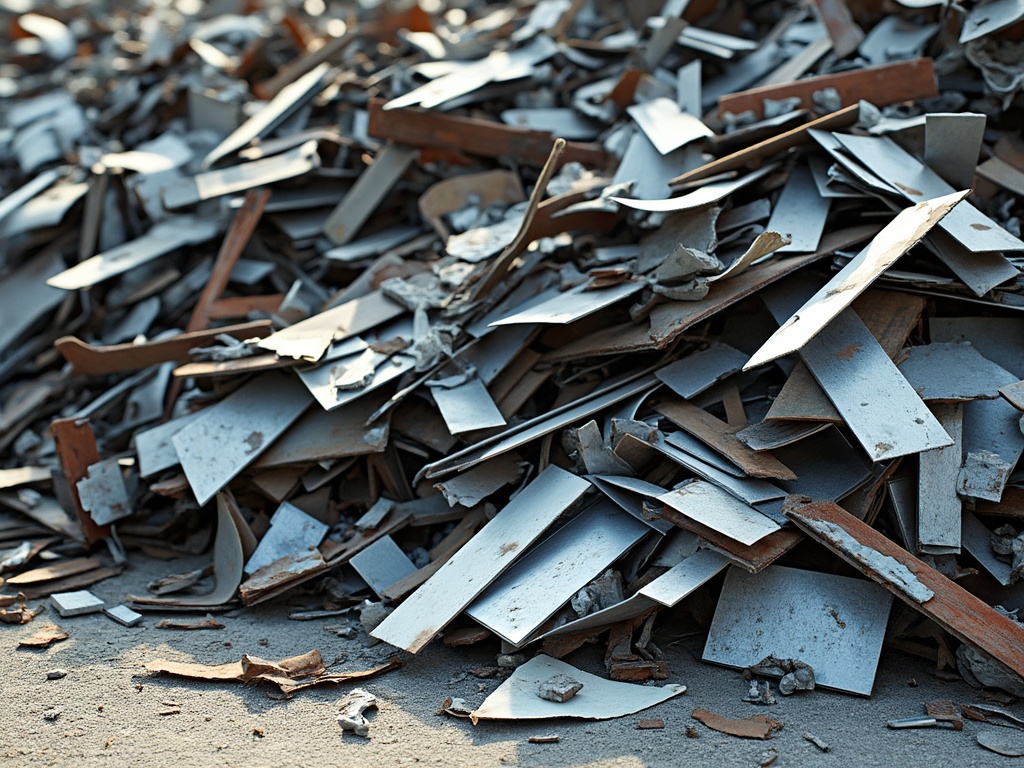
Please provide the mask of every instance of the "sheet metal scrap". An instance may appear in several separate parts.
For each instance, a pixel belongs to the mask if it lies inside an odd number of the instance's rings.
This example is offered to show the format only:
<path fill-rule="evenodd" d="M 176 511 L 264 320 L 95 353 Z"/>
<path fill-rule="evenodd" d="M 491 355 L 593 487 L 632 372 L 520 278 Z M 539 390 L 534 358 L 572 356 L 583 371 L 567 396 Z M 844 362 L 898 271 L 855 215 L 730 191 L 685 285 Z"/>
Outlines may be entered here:
<path fill-rule="evenodd" d="M 1024 69 L 997 52 L 1015 42 L 1016 4 L 879 6 L 861 3 L 666 3 L 649 18 L 628 2 L 440 3 L 371 2 L 260 8 L 235 16 L 225 4 L 154 16 L 147 5 L 55 5 L 32 14 L 7 9 L 0 86 L 0 565 L 0 620 L 22 624 L 38 613 L 27 600 L 81 590 L 147 555 L 206 554 L 208 566 L 179 568 L 130 602 L 138 611 L 220 610 L 292 593 L 306 613 L 375 605 L 372 635 L 415 653 L 443 633 L 451 647 L 490 631 L 520 648 L 561 656 L 606 632 L 608 675 L 632 682 L 671 675 L 653 632 L 665 611 L 689 611 L 705 629 L 729 613 L 718 573 L 756 593 L 782 574 L 816 597 L 820 622 L 848 621 L 851 595 L 878 591 L 857 570 L 936 622 L 968 650 L 1024 675 L 1020 625 L 987 604 L 995 579 L 1010 586 L 1022 571 L 1021 516 L 1022 293 L 1024 158 L 1017 100 Z M 337 675 L 251 659 L 211 670 L 168 663 L 154 667 L 207 679 L 270 679 L 286 693 Z M 880 642 L 852 647 L 859 679 L 843 684 L 828 654 L 812 659 L 817 682 L 870 695 Z M 559 713 L 618 716 L 675 695 L 675 686 L 616 710 L 596 705 L 591 680 Z M 742 667 L 775 652 L 797 659 L 779 630 Z M 485 704 L 475 718 L 520 716 L 513 702 Z M 540 680 L 520 675 L 534 716 L 537 685 L 555 674 L 552 659 Z M 531 597 L 518 622 L 494 607 L 514 603 L 513 593 Z M 978 579 L 955 584 L 927 563 L 954 574 L 980 564 Z M 884 535 L 895 524 L 905 548 Z"/>

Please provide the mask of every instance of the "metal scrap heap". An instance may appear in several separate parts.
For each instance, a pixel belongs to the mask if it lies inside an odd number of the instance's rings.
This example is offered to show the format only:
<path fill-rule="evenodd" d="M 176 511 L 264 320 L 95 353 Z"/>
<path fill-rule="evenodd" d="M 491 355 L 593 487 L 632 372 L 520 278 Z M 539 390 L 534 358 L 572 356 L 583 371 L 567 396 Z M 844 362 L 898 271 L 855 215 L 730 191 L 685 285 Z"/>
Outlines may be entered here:
<path fill-rule="evenodd" d="M 870 696 L 882 645 L 923 655 L 971 682 L 1024 696 L 1024 587 L 1024 295 L 1022 288 L 1024 9 L 1019 2 L 673 0 L 620 3 L 599 0 L 241 3 L 34 4 L 0 0 L 0 142 L 0 620 L 30 622 L 47 596 L 64 616 L 104 608 L 86 589 L 144 557 L 208 553 L 210 567 L 168 577 L 109 613 L 127 624 L 150 612 L 215 611 L 287 596 L 327 615 L 360 606 L 371 637 L 413 654 L 441 635 L 452 645 L 501 639 L 500 673 L 544 695 L 486 701 L 471 717 L 615 717 L 682 693 L 682 685 L 629 689 L 627 684 L 676 678 L 653 639 L 658 631 L 703 637 L 703 660 L 781 679 L 782 694 L 820 686 Z M 229 680 L 271 679 L 289 694 L 325 672 L 319 654 L 265 668 L 245 659 Z M 559 660 L 599 638 L 611 683 Z M 363 734 L 373 695 L 359 691 L 342 726 Z M 771 687 L 751 684 L 751 700 L 771 704 Z M 773 720 L 743 726 L 771 735 Z"/>

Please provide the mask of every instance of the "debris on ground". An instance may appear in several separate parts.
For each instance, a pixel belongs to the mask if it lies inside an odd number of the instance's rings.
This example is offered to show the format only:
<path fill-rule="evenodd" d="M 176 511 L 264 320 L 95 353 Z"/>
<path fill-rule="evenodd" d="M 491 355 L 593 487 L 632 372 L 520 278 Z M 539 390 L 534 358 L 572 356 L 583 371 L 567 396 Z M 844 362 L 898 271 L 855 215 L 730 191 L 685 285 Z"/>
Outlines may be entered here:
<path fill-rule="evenodd" d="M 813 734 L 805 732 L 802 737 L 808 741 L 821 751 L 824 752 L 829 752 L 831 748 L 829 744 Z"/>
<path fill-rule="evenodd" d="M 315 650 L 303 655 L 272 661 L 245 654 L 240 661 L 218 665 L 208 665 L 159 659 L 145 663 L 144 667 L 149 672 L 199 680 L 221 682 L 242 682 L 252 684 L 263 682 L 277 686 L 282 694 L 289 697 L 303 689 L 321 684 L 343 684 L 370 678 L 398 668 L 402 665 L 396 658 L 375 668 L 359 671 L 330 673 L 319 652 Z"/>
<path fill-rule="evenodd" d="M 538 686 L 537 694 L 540 698 L 556 702 L 565 702 L 574 697 L 583 688 L 583 684 L 564 674 L 558 674 L 544 681 Z"/>
<path fill-rule="evenodd" d="M 471 715 L 474 723 L 483 720 L 541 719 L 567 717 L 590 719 L 608 719 L 635 713 L 685 693 L 687 687 L 677 684 L 655 687 L 611 681 L 575 668 L 564 662 L 539 654 L 512 672 Z M 581 687 L 580 692 L 565 701 L 551 701 L 538 696 L 538 686 L 556 675 L 564 675 L 576 681 Z"/>
<path fill-rule="evenodd" d="M 740 719 L 731 719 L 698 708 L 693 710 L 691 716 L 712 730 L 743 738 L 764 740 L 770 738 L 772 734 L 782 729 L 782 724 L 775 720 L 759 715 L 752 716 Z"/>
<path fill-rule="evenodd" d="M 376 697 L 364 690 L 358 688 L 345 695 L 339 706 L 340 711 L 337 717 L 337 721 L 344 731 L 350 731 L 359 736 L 365 737 L 369 736 L 369 723 L 363 714 L 367 709 L 372 708 L 376 709 L 378 705 Z"/>
<path fill-rule="evenodd" d="M 528 738 L 528 743 L 535 744 L 550 744 L 559 743 L 560 739 L 559 735 L 535 735 Z"/>
<path fill-rule="evenodd" d="M 77 4 L 5 8 L 0 122 L 0 623 L 28 624 L 50 603 L 62 618 L 100 612 L 129 627 L 155 612 L 157 628 L 222 628 L 214 615 L 286 598 L 292 619 L 359 614 L 337 633 L 416 654 L 440 636 L 454 654 L 476 644 L 496 660 L 466 674 L 502 681 L 471 718 L 624 717 L 685 691 L 663 653 L 669 628 L 684 623 L 705 638 L 700 659 L 746 673 L 749 702 L 772 704 L 771 678 L 782 695 L 820 688 L 870 697 L 880 656 L 893 648 L 931 658 L 939 676 L 957 676 L 993 695 L 1024 696 L 1024 521 L 1024 286 L 1021 10 L 1016 3 L 678 2 L 618 4 L 588 0 L 508 4 L 427 2 L 265 4 L 237 13 L 230 3 L 160 9 L 132 2 L 109 14 Z M 248 656 L 224 665 L 155 660 L 145 669 L 200 680 L 273 683 L 284 697 L 313 684 L 356 682 L 399 665 L 330 672 L 317 651 L 274 662 Z M 926 715 L 889 721 L 890 727 L 959 727 L 990 710 L 931 701 Z M 166 560 L 166 573 L 138 595 L 113 595 L 109 580 L 146 558 Z M 781 725 L 765 717 L 733 721 L 696 708 L 708 728 L 764 739 Z M 593 676 L 560 659 L 597 642 L 605 672 Z M 64 631 L 50 625 L 18 643 L 43 648 Z"/>
<path fill-rule="evenodd" d="M 19 647 L 32 648 L 47 648 L 54 643 L 63 641 L 69 638 L 69 634 L 58 625 L 50 624 L 37 630 L 31 635 L 22 639 L 18 642 Z"/>

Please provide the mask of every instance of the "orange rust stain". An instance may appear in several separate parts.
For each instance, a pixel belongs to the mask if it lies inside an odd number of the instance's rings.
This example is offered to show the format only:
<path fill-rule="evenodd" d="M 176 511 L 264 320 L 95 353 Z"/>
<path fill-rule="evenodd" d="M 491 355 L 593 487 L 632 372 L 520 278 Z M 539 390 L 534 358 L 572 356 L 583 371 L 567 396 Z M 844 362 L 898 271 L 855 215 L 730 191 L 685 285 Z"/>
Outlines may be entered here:
<path fill-rule="evenodd" d="M 911 187 L 905 186 L 896 182 L 892 182 L 907 194 L 911 196 L 921 196 L 924 194 L 918 190 Z"/>
<path fill-rule="evenodd" d="M 860 350 L 860 344 L 851 344 L 837 351 L 835 356 L 839 360 L 844 361 L 852 359 L 854 355 Z"/>

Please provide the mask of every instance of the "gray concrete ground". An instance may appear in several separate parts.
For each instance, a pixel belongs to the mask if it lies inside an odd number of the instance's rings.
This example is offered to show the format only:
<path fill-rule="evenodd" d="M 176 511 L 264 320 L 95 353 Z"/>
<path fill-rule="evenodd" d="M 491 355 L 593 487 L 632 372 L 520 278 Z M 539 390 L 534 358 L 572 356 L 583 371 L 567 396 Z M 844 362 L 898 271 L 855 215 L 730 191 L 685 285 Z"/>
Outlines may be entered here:
<path fill-rule="evenodd" d="M 345 689 L 306 689 L 289 701 L 275 701 L 264 689 L 148 676 L 142 662 L 160 657 L 206 663 L 233 662 L 245 653 L 276 659 L 319 648 L 327 662 L 338 658 L 337 671 L 366 668 L 392 654 L 386 645 L 368 647 L 361 629 L 353 639 L 341 639 L 328 628 L 347 623 L 343 617 L 305 622 L 288 621 L 289 599 L 275 603 L 225 615 L 223 630 L 185 631 L 155 629 L 158 617 L 150 614 L 139 628 L 125 628 L 100 615 L 61 619 L 50 609 L 30 625 L 0 627 L 0 766 L 246 766 L 395 766 L 421 764 L 461 768 L 465 766 L 674 766 L 691 765 L 758 766 L 766 749 L 777 750 L 776 766 L 982 766 L 1018 762 L 983 750 L 974 740 L 979 729 L 992 727 L 968 722 L 962 732 L 943 730 L 889 731 L 887 719 L 922 714 L 925 701 L 946 697 L 963 704 L 983 700 L 983 695 L 961 682 L 941 682 L 932 675 L 926 662 L 894 651 L 884 651 L 873 696 L 867 699 L 823 691 L 794 695 L 767 709 L 740 701 L 748 688 L 738 672 L 699 663 L 685 643 L 665 643 L 671 658 L 672 681 L 687 684 L 688 694 L 640 714 L 609 721 L 564 721 L 472 724 L 435 714 L 446 697 L 457 696 L 477 705 L 499 683 L 463 674 L 493 661 L 497 642 L 453 650 L 436 643 L 398 669 L 363 685 L 381 700 L 367 739 L 343 734 L 335 719 Z M 710 731 L 689 717 L 695 706 L 732 718 L 762 713 L 782 722 L 785 728 L 768 741 L 748 741 Z M 149 579 L 193 566 L 192 561 L 159 562 L 134 555 L 131 571 L 95 586 L 94 592 L 113 603 L 142 590 Z M 17 643 L 48 621 L 60 623 L 72 637 L 43 651 L 17 650 Z M 593 673 L 601 671 L 600 650 L 589 646 L 567 660 Z M 831 745 L 830 753 L 821 753 L 801 736 L 810 731 Z M 637 730 L 640 718 L 664 719 L 665 730 Z M 530 744 L 529 736 L 559 734 L 558 744 Z M 46 680 L 46 671 L 59 667 L 69 671 L 64 680 Z M 166 701 L 180 705 L 180 714 L 161 716 Z M 55 722 L 44 721 L 43 713 L 56 707 L 62 713 Z M 696 723 L 700 738 L 685 738 L 684 728 Z"/>

